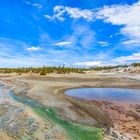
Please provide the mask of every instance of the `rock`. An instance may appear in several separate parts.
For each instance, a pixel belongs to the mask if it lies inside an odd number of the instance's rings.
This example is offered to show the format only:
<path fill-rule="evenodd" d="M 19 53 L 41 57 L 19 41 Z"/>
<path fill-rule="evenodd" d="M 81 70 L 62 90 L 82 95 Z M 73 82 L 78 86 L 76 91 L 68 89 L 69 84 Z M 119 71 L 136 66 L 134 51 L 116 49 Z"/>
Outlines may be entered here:
<path fill-rule="evenodd" d="M 114 140 L 132 140 L 132 139 L 122 134 L 117 130 L 113 129 L 115 128 L 110 128 L 110 133 L 109 134 L 112 138 Z"/>

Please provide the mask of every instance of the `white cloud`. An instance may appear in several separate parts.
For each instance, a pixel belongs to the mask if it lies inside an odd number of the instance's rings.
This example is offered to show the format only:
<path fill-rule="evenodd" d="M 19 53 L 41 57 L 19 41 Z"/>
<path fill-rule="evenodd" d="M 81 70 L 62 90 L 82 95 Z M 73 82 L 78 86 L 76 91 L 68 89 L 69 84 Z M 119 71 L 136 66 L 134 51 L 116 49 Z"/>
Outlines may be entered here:
<path fill-rule="evenodd" d="M 54 15 L 50 16 L 49 15 L 45 15 L 45 17 L 51 20 L 57 19 L 61 21 L 64 21 L 65 19 L 65 17 L 63 16 L 67 15 L 71 17 L 71 18 L 78 19 L 82 18 L 87 20 L 88 21 L 94 20 L 93 19 L 94 11 L 92 10 L 85 9 L 83 10 L 79 8 L 75 8 L 62 6 L 55 6 L 54 9 Z"/>
<path fill-rule="evenodd" d="M 140 4 L 140 0 L 139 1 L 131 5 L 126 4 L 122 5 L 121 4 L 119 5 L 105 6 L 101 8 L 95 9 L 83 9 L 70 7 L 60 6 L 55 6 L 53 10 L 54 12 L 55 13 L 51 16 L 49 15 L 45 15 L 45 17 L 51 20 L 55 20 L 56 19 L 62 21 L 64 21 L 67 15 L 68 16 L 74 19 L 78 19 L 82 18 L 88 21 L 103 20 L 103 22 L 107 23 L 111 23 L 111 24 L 120 26 L 120 34 L 124 35 L 126 37 L 124 41 L 120 42 L 124 45 L 136 45 L 136 46 L 140 45 Z"/>
<path fill-rule="evenodd" d="M 88 62 L 83 62 L 75 63 L 75 65 L 82 66 L 98 66 L 102 65 L 102 62 L 100 61 L 90 61 Z"/>
<path fill-rule="evenodd" d="M 97 11 L 96 14 L 96 18 L 98 19 L 102 19 L 104 22 L 113 24 L 114 25 L 119 25 L 124 26 L 120 28 L 120 33 L 127 37 L 127 38 L 128 39 L 121 43 L 123 44 L 132 45 L 134 43 L 136 45 L 140 44 L 140 11 L 140 1 L 132 5 L 121 5 L 105 6 Z"/>
<path fill-rule="evenodd" d="M 98 44 L 101 46 L 106 47 L 104 46 L 109 46 L 111 45 L 107 42 L 103 41 L 99 41 Z"/>
<path fill-rule="evenodd" d="M 85 20 L 89 21 L 93 19 L 93 11 L 85 9 L 86 10 L 82 10 L 78 8 L 75 8 L 65 7 L 65 12 L 66 10 L 67 14 L 69 14 L 71 18 L 77 19 L 82 18 L 87 19 Z"/>
<path fill-rule="evenodd" d="M 33 3 L 32 5 L 40 9 L 43 7 L 41 4 L 37 3 Z"/>
<path fill-rule="evenodd" d="M 74 47 L 73 49 L 75 49 L 80 48 L 79 52 L 81 49 L 81 48 L 85 48 L 87 49 L 93 47 L 96 41 L 95 34 L 95 32 L 88 26 L 86 25 L 82 26 L 84 25 L 74 24 L 73 23 L 72 28 L 73 32 L 72 33 L 69 37 L 68 35 L 67 41 L 68 39 L 71 43 L 72 41 L 72 43 Z"/>
<path fill-rule="evenodd" d="M 139 45 L 140 45 L 140 40 L 138 39 L 128 39 L 130 40 L 123 41 L 122 44 L 127 45 L 134 45 L 132 46 L 137 45 L 135 46 Z"/>
<path fill-rule="evenodd" d="M 32 66 L 42 66 L 46 64 L 47 64 L 46 56 L 43 56 L 39 54 L 38 55 L 34 54 L 30 54 L 26 52 L 26 48 L 31 48 L 30 45 L 25 43 L 25 42 L 18 40 L 8 38 L 4 38 L 0 37 L 0 50 L 1 48 L 0 55 L 0 66 L 3 67 L 15 67 Z"/>
<path fill-rule="evenodd" d="M 25 49 L 28 51 L 38 51 L 42 49 L 39 47 L 30 47 Z"/>
<path fill-rule="evenodd" d="M 136 61 L 134 62 L 139 61 L 140 61 L 140 52 L 136 53 L 131 54 L 133 55 L 126 56 L 122 56 L 114 59 L 113 61 L 118 63 L 120 64 L 132 62 Z"/>
<path fill-rule="evenodd" d="M 44 6 L 38 3 L 32 3 L 28 1 L 24 1 L 24 3 L 25 3 L 32 6 L 36 7 L 40 9 Z"/>
<path fill-rule="evenodd" d="M 0 57 L 0 61 L 1 59 L 0 63 L 1 67 L 21 67 L 25 66 L 28 67 L 32 66 L 37 67 L 38 66 L 42 66 L 46 64 L 47 64 L 44 60 L 46 59 L 44 58 L 40 58 L 32 57 L 18 56 L 13 56 L 15 57 L 5 58 L 7 57 L 3 58 L 5 57 Z"/>
<path fill-rule="evenodd" d="M 64 41 L 62 42 L 58 42 L 53 45 L 57 46 L 66 46 L 71 44 L 73 43 L 68 41 Z"/>

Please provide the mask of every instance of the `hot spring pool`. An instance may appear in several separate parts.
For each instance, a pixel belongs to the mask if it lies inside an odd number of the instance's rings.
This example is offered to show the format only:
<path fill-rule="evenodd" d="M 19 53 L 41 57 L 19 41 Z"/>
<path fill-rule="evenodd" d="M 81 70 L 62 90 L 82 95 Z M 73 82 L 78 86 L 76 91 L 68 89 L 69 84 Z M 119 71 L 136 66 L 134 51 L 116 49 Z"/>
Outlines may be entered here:
<path fill-rule="evenodd" d="M 69 96 L 78 98 L 83 99 L 93 100 L 108 101 L 118 101 L 122 102 L 139 103 L 140 105 L 140 89 L 131 89 L 115 88 L 79 88 L 75 89 L 72 89 L 65 91 L 65 94 Z"/>

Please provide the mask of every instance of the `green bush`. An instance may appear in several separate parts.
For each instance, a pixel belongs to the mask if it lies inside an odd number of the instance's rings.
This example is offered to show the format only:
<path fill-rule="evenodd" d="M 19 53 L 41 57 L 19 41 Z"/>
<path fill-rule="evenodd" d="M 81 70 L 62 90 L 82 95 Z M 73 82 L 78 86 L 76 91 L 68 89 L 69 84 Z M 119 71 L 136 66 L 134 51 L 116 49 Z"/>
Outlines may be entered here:
<path fill-rule="evenodd" d="M 42 71 L 41 70 L 40 75 L 46 75 L 47 74 L 46 71 Z"/>

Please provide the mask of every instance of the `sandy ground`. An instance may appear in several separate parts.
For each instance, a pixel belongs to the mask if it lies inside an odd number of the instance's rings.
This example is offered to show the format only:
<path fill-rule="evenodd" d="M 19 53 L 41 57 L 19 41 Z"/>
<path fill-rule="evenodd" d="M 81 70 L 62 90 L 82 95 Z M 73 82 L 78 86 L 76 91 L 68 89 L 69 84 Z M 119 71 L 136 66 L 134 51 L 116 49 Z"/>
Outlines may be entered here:
<path fill-rule="evenodd" d="M 113 127 L 121 133 L 135 140 L 140 140 L 140 118 L 139 105 L 133 104 L 132 106 L 131 104 L 102 102 L 92 101 L 86 101 L 72 98 L 64 95 L 64 91 L 67 89 L 81 87 L 115 87 L 140 89 L 140 80 L 137 75 L 128 75 L 98 74 L 99 75 L 93 74 L 71 74 L 67 75 L 63 74 L 50 74 L 46 76 L 28 75 L 15 76 L 17 75 L 10 75 L 5 76 L 1 75 L 1 81 L 2 81 L 8 84 L 13 84 L 16 94 L 26 94 L 30 98 L 34 99 L 40 102 L 46 106 L 51 107 L 57 110 L 57 113 L 62 119 L 69 120 L 76 123 L 102 127 L 109 128 Z"/>

